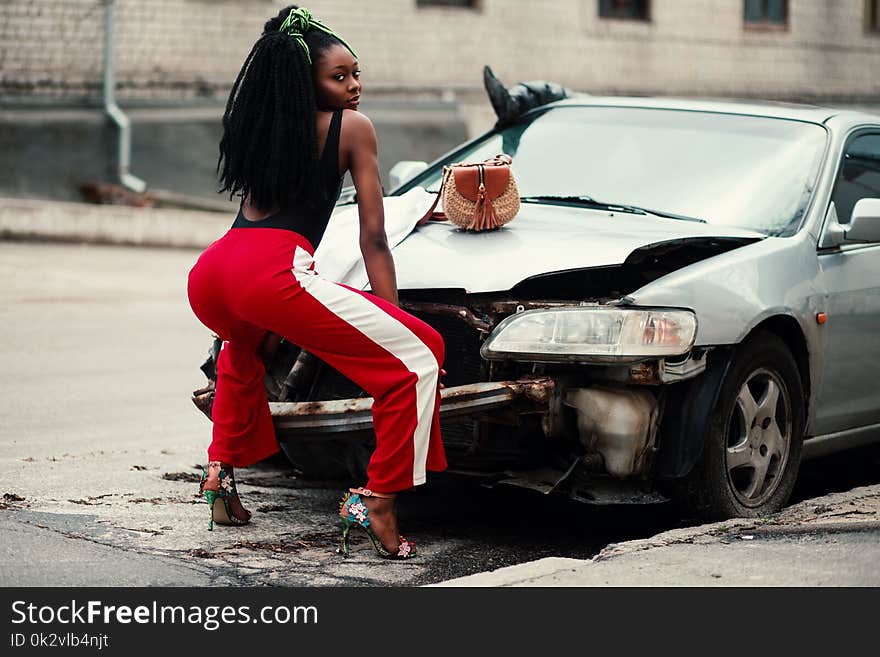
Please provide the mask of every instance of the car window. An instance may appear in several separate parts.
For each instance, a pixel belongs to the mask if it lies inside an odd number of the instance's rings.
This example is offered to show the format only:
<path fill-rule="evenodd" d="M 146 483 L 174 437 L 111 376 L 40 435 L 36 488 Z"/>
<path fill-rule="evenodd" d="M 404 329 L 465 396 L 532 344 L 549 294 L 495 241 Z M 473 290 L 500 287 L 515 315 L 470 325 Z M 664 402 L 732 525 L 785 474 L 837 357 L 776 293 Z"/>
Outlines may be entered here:
<path fill-rule="evenodd" d="M 846 224 L 850 222 L 853 209 L 857 201 L 863 198 L 880 198 L 880 131 L 876 134 L 862 134 L 855 137 L 847 144 L 837 181 L 836 181 L 832 198 L 836 208 L 839 223 Z"/>
<path fill-rule="evenodd" d="M 816 124 L 773 118 L 716 113 L 642 108 L 562 106 L 527 115 L 521 122 L 490 134 L 437 164 L 397 191 L 401 193 L 416 184 L 437 192 L 444 164 L 459 161 L 478 161 L 504 152 L 513 158 L 513 169 L 521 196 L 588 196 L 604 202 L 633 205 L 704 219 L 710 223 L 739 226 L 771 234 L 783 234 L 799 224 L 813 190 L 827 141 L 826 128 Z"/>

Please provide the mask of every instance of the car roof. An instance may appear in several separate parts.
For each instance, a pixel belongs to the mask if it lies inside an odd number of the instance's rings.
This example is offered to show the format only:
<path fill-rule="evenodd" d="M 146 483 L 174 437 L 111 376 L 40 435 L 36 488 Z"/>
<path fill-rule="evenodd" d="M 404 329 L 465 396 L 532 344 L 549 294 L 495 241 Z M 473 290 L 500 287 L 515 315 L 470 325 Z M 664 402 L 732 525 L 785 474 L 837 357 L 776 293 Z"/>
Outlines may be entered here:
<path fill-rule="evenodd" d="M 764 100 L 716 99 L 702 99 L 667 97 L 638 97 L 594 96 L 583 94 L 567 99 L 554 102 L 552 106 L 624 107 L 709 112 L 767 117 L 811 122 L 822 124 L 834 116 L 854 125 L 866 122 L 880 123 L 880 115 L 846 108 L 838 108 Z"/>

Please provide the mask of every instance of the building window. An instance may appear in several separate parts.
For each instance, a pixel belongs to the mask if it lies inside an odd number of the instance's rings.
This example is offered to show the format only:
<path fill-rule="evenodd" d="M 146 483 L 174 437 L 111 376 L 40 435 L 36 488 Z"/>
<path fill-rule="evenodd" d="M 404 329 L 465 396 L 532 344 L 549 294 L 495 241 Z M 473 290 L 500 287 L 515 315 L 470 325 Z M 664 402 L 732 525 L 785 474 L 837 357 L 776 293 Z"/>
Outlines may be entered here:
<path fill-rule="evenodd" d="M 787 29 L 788 15 L 788 0 L 745 0 L 744 7 L 744 19 L 746 28 L 769 29 Z"/>
<path fill-rule="evenodd" d="M 867 32 L 877 33 L 880 32 L 880 0 L 865 0 L 865 28 Z"/>
<path fill-rule="evenodd" d="M 649 0 L 599 0 L 599 16 L 602 18 L 611 18 L 641 20 L 646 21 L 650 19 L 649 12 L 650 4 Z"/>
<path fill-rule="evenodd" d="M 473 9 L 477 9 L 477 0 L 416 0 L 416 7 L 430 7 L 434 6 L 453 7 L 457 7 Z"/>

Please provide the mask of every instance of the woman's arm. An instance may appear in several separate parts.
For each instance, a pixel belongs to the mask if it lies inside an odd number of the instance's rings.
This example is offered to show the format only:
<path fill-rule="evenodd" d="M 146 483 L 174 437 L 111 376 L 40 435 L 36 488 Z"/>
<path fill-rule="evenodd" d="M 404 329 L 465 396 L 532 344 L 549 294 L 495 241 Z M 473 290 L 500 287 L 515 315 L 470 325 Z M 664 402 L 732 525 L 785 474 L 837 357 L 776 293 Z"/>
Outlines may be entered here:
<path fill-rule="evenodd" d="M 351 173 L 357 194 L 360 228 L 360 246 L 373 293 L 397 305 L 398 299 L 395 269 L 385 230 L 381 180 L 378 167 L 377 140 L 373 125 L 367 117 L 355 111 L 345 110 L 342 141 L 347 159 L 344 163 Z"/>

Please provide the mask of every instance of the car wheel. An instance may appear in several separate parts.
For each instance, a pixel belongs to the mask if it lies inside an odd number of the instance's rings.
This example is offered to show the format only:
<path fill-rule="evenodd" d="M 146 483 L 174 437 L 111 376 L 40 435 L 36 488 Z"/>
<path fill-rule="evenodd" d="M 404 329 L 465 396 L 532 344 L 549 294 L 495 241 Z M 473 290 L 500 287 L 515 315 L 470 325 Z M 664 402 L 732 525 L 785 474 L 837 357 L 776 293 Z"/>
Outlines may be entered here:
<path fill-rule="evenodd" d="M 348 462 L 347 445 L 341 441 L 322 439 L 315 440 L 300 439 L 293 441 L 282 441 L 278 444 L 292 466 L 306 479 L 319 480 L 344 481 L 348 479 Z"/>
<path fill-rule="evenodd" d="M 357 485 L 365 485 L 368 479 L 367 474 L 367 468 L 374 449 L 375 445 L 373 440 L 363 440 L 361 441 L 351 442 L 347 445 L 346 460 L 347 471 L 351 481 L 357 483 Z"/>
<path fill-rule="evenodd" d="M 735 517 L 757 517 L 774 513 L 783 507 L 791 495 L 799 469 L 805 419 L 803 388 L 795 360 L 783 341 L 774 334 L 761 332 L 752 336 L 735 350 L 732 363 L 709 422 L 709 430 L 701 457 L 685 481 L 680 499 L 693 512 L 705 519 L 717 520 Z"/>
<path fill-rule="evenodd" d="M 366 484 L 366 471 L 373 449 L 372 441 L 364 440 L 336 440 L 324 438 L 318 438 L 313 440 L 303 439 L 292 441 L 279 442 L 282 451 L 291 465 L 307 479 L 320 480 L 346 481 L 358 485 Z"/>

